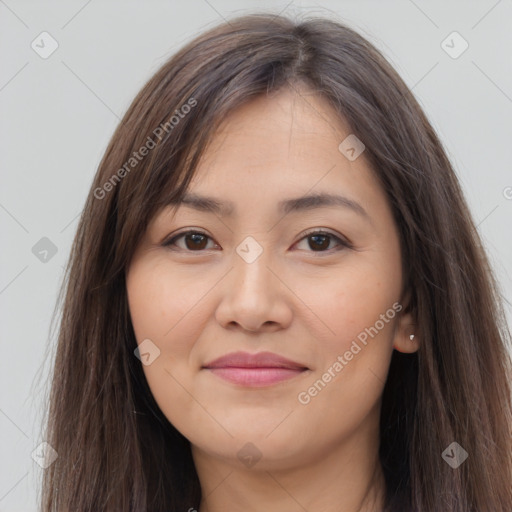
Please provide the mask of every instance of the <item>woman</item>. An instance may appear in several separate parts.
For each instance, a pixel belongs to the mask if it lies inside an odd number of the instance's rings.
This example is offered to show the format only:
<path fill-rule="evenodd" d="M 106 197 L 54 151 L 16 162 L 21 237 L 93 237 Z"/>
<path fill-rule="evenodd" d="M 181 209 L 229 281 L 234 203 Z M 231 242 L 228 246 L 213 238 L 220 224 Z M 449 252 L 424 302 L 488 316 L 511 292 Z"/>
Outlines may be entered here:
<path fill-rule="evenodd" d="M 43 510 L 223 511 L 228 510 L 481 512 L 512 511 L 512 456 L 509 334 L 489 264 L 454 173 L 439 140 L 408 88 L 377 49 L 350 28 L 322 18 L 296 23 L 284 17 L 261 14 L 241 17 L 205 32 L 177 53 L 152 77 L 132 103 L 114 135 L 96 174 L 77 232 L 70 261 L 51 396 L 46 440 L 59 454 L 44 476 Z"/>

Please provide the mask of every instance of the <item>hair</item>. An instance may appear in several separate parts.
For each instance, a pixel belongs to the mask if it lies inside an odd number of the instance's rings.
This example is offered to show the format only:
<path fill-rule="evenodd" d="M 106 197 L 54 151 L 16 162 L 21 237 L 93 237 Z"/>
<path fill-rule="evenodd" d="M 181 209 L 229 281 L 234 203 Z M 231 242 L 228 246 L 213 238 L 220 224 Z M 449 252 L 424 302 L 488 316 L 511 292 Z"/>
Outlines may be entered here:
<path fill-rule="evenodd" d="M 137 346 L 128 309 L 125 275 L 133 254 L 151 219 L 172 199 L 181 200 L 212 135 L 229 113 L 255 97 L 304 86 L 325 98 L 334 112 L 366 146 L 364 155 L 389 202 L 400 237 L 405 291 L 411 296 L 405 311 L 411 312 L 421 340 L 417 354 L 394 353 L 383 393 L 380 424 L 380 458 L 386 482 L 386 511 L 510 512 L 512 508 L 512 413 L 510 335 L 496 281 L 454 171 L 440 141 L 412 93 L 383 55 L 366 39 L 341 22 L 315 17 L 299 20 L 261 13 L 237 17 L 203 32 L 163 64 L 138 93 L 117 128 L 100 163 L 80 219 L 58 301 L 61 315 L 47 414 L 46 440 L 60 455 L 43 474 L 42 503 L 44 512 L 109 510 L 124 511 L 181 511 L 199 507 L 201 490 L 191 454 L 190 443 L 165 417 L 154 400 L 135 352 Z M 455 470 L 442 459 L 442 452 L 455 440 L 470 454 L 467 460 Z M 154 144 L 143 158 L 133 156 L 148 143 Z"/>

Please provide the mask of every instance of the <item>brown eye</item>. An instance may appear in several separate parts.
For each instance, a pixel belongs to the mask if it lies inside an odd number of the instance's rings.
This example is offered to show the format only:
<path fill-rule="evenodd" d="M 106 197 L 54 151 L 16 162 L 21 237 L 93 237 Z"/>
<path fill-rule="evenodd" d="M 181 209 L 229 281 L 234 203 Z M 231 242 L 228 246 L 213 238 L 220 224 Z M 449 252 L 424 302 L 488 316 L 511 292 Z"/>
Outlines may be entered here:
<path fill-rule="evenodd" d="M 350 243 L 331 233 L 323 231 L 316 231 L 314 232 L 310 232 L 298 242 L 300 243 L 307 239 L 307 246 L 306 250 L 310 252 L 327 252 L 333 249 L 336 251 L 345 248 L 349 248 L 351 247 Z M 335 244 L 335 247 L 329 247 L 334 240 Z"/>
<path fill-rule="evenodd" d="M 200 251 L 206 249 L 207 247 L 208 240 L 211 240 L 209 236 L 201 232 L 197 231 L 188 231 L 175 236 L 171 239 L 163 244 L 164 246 L 173 248 L 173 246 L 186 251 Z M 177 241 L 183 239 L 184 241 L 184 246 L 176 243 Z"/>
<path fill-rule="evenodd" d="M 324 250 L 329 248 L 330 242 L 330 238 L 332 238 L 328 235 L 310 235 L 309 237 L 308 235 L 309 243 L 309 247 L 314 250 Z"/>

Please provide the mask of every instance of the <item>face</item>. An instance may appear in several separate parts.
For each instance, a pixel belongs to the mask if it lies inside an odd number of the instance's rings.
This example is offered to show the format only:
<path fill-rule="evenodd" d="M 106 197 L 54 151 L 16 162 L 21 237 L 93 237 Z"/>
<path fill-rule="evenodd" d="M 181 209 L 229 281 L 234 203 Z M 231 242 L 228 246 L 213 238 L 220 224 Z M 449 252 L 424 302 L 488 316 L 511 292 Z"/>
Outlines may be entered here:
<path fill-rule="evenodd" d="M 260 458 L 259 468 L 277 469 L 319 458 L 360 437 L 377 439 L 380 401 L 393 349 L 405 352 L 416 350 L 415 342 L 409 340 L 410 319 L 404 313 L 399 237 L 388 202 L 362 153 L 359 158 L 338 148 L 351 132 L 321 97 L 303 89 L 300 94 L 285 89 L 271 97 L 254 99 L 230 115 L 211 141 L 189 188 L 190 201 L 163 209 L 151 222 L 136 251 L 127 272 L 127 290 L 131 318 L 144 363 L 143 370 L 155 399 L 167 419 L 192 443 L 194 452 L 237 464 L 247 464 L 247 455 Z M 211 198 L 217 203 L 192 201 L 192 195 Z M 339 196 L 329 202 L 326 195 Z"/>

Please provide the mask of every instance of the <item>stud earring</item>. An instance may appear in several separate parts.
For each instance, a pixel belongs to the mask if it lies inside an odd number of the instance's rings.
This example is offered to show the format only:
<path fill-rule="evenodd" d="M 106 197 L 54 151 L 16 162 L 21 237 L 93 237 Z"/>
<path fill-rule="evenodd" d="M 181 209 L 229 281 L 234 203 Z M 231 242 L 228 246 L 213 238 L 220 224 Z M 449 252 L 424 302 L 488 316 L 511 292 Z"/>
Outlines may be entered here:
<path fill-rule="evenodd" d="M 412 334 L 409 336 L 411 342 L 412 341 L 413 341 L 415 336 L 416 335 Z"/>

